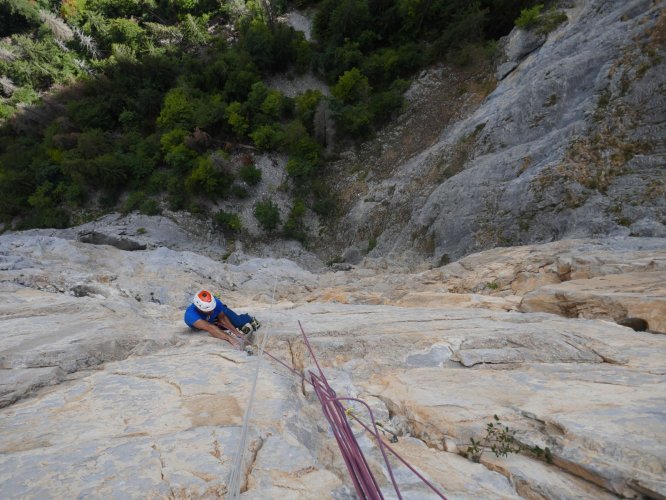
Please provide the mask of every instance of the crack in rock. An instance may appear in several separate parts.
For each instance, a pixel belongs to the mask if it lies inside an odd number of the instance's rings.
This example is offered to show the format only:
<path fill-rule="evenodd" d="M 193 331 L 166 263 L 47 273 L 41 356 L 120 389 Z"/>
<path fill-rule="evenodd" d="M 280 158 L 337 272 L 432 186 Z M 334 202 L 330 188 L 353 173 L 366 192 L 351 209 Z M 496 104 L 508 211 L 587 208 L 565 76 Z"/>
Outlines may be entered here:
<path fill-rule="evenodd" d="M 171 386 L 175 388 L 179 396 L 183 396 L 182 390 L 178 384 L 174 382 L 164 379 L 163 377 L 150 375 L 140 374 L 124 372 L 115 371 L 111 373 L 114 375 L 132 377 L 141 379 L 152 380 L 156 380 L 162 382 Z"/>
<path fill-rule="evenodd" d="M 240 492 L 243 493 L 248 490 L 248 486 L 249 478 L 254 468 L 257 458 L 259 452 L 263 446 L 265 439 L 261 435 L 258 439 L 253 441 L 250 446 L 249 450 L 252 454 L 248 465 L 244 473 L 243 483 L 241 483 Z"/>
<path fill-rule="evenodd" d="M 218 353 L 209 353 L 209 355 L 214 356 L 216 356 L 231 362 L 235 364 L 243 364 L 239 361 L 234 359 L 223 355 Z"/>

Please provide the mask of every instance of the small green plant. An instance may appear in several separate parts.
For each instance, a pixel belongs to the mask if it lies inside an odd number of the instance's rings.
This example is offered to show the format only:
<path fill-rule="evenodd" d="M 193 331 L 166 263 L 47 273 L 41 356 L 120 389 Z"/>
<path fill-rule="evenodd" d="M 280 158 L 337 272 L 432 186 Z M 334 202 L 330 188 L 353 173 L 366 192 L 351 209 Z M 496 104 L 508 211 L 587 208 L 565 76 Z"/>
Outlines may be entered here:
<path fill-rule="evenodd" d="M 242 225 L 240 218 L 236 213 L 229 213 L 221 210 L 213 216 L 213 223 L 217 226 L 221 228 L 225 232 L 233 232 L 237 233 L 241 231 Z"/>
<path fill-rule="evenodd" d="M 146 234 L 147 231 L 146 228 L 142 227 L 138 227 L 136 231 L 137 234 L 140 235 Z"/>
<path fill-rule="evenodd" d="M 289 216 L 283 227 L 283 233 L 285 237 L 295 239 L 305 245 L 307 241 L 307 235 L 303 220 L 306 212 L 306 206 L 302 199 L 296 199 L 290 211 Z"/>
<path fill-rule="evenodd" d="M 248 185 L 253 186 L 257 185 L 261 181 L 262 175 L 262 171 L 254 166 L 255 165 L 249 164 L 251 165 L 243 165 L 239 170 L 239 175 Z"/>
<path fill-rule="evenodd" d="M 493 416 L 494 421 L 486 424 L 486 434 L 482 439 L 478 440 L 470 437 L 470 444 L 465 452 L 466 456 L 474 461 L 478 462 L 483 451 L 488 448 L 498 457 L 505 457 L 510 453 L 516 453 L 527 452 L 532 454 L 538 458 L 544 458 L 548 463 L 552 463 L 552 453 L 549 447 L 542 448 L 538 446 L 528 446 L 521 443 L 515 437 L 517 431 L 511 429 L 502 423 L 497 415 Z"/>
<path fill-rule="evenodd" d="M 231 194 L 235 197 L 240 199 L 244 199 L 249 197 L 249 193 L 247 189 L 241 185 L 235 184 L 231 186 Z"/>
<path fill-rule="evenodd" d="M 368 243 L 367 252 L 367 253 L 371 252 L 376 246 L 377 242 L 376 236 L 372 238 L 371 237 Z"/>
<path fill-rule="evenodd" d="M 254 209 L 254 215 L 257 220 L 264 229 L 269 232 L 275 230 L 280 223 L 280 216 L 278 208 L 276 204 L 270 200 L 264 200 L 255 204 Z"/>
<path fill-rule="evenodd" d="M 567 16 L 564 12 L 551 8 L 550 10 L 543 14 L 539 20 L 540 24 L 538 30 L 539 34 L 547 34 L 556 29 L 560 25 L 568 20 Z"/>
<path fill-rule="evenodd" d="M 621 216 L 617 218 L 616 221 L 619 225 L 627 227 L 631 226 L 632 222 L 633 221 L 629 218 L 625 216 Z"/>
<path fill-rule="evenodd" d="M 204 206 L 201 204 L 195 201 L 191 201 L 187 206 L 187 211 L 188 211 L 193 214 L 204 214 L 205 210 Z"/>
<path fill-rule="evenodd" d="M 486 283 L 486 288 L 493 290 L 497 290 L 499 288 L 499 284 L 496 282 L 490 282 Z"/>
<path fill-rule="evenodd" d="M 146 194 L 142 191 L 137 191 L 130 193 L 121 207 L 121 211 L 123 214 L 127 214 L 135 210 L 139 209 L 141 205 L 145 202 Z"/>
<path fill-rule="evenodd" d="M 543 8 L 543 4 L 538 4 L 533 7 L 521 10 L 519 17 L 515 20 L 515 24 L 518 28 L 525 29 L 529 29 L 537 25 L 541 12 Z"/>
<path fill-rule="evenodd" d="M 158 215 L 160 212 L 160 208 L 156 200 L 152 199 L 147 199 L 140 204 L 139 210 L 142 214 L 147 215 Z"/>
<path fill-rule="evenodd" d="M 608 105 L 610 101 L 611 96 L 610 91 L 606 89 L 601 93 L 598 102 L 598 108 L 602 110 L 606 108 Z"/>
<path fill-rule="evenodd" d="M 526 30 L 537 28 L 537 32 L 542 35 L 546 35 L 568 20 L 567 16 L 564 12 L 551 8 L 546 12 L 542 12 L 543 8 L 543 4 L 538 4 L 533 7 L 521 10 L 519 17 L 515 20 L 515 24 L 518 28 Z"/>

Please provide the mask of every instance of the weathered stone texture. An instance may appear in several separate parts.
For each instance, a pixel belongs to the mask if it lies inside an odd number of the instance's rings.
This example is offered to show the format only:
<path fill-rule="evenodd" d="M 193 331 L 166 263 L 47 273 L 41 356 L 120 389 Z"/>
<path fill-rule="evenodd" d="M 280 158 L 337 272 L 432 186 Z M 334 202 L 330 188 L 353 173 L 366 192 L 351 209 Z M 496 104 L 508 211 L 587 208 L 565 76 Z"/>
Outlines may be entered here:
<path fill-rule="evenodd" d="M 350 209 L 331 236 L 343 248 L 374 237 L 377 242 L 369 256 L 388 256 L 411 267 L 425 260 L 436 265 L 486 248 L 546 242 L 560 239 L 622 235 L 665 237 L 666 191 L 665 163 L 666 115 L 666 54 L 663 43 L 666 24 L 663 2 L 644 0 L 578 0 L 562 10 L 569 20 L 544 37 L 515 29 L 503 45 L 510 63 L 502 66 L 503 78 L 486 98 L 464 116 L 447 124 L 435 142 L 405 159 L 400 158 L 384 173 L 365 178 L 365 194 L 348 201 Z M 461 105 L 456 101 L 440 106 L 442 115 Z"/>
<path fill-rule="evenodd" d="M 646 238 L 566 241 L 541 246 L 491 250 L 439 268 L 413 274 L 378 261 L 375 268 L 313 274 L 284 259 L 254 259 L 239 265 L 224 264 L 198 254 L 161 249 L 132 252 L 46 236 L 0 235 L 0 391 L 0 479 L 5 497 L 213 498 L 226 495 L 257 357 L 250 357 L 207 335 L 190 332 L 181 319 L 192 292 L 203 285 L 214 288 L 231 306 L 257 314 L 270 336 L 268 351 L 299 369 L 315 369 L 299 335 L 300 319 L 337 394 L 366 399 L 375 414 L 400 439 L 394 447 L 451 498 L 575 498 L 666 494 L 665 350 L 662 336 L 614 324 L 617 306 L 602 308 L 598 304 L 623 304 L 629 314 L 641 314 L 652 323 L 648 312 L 663 302 L 664 241 Z M 350 498 L 354 493 L 335 443 L 311 389 L 283 367 L 266 358 L 262 366 L 242 470 L 244 498 Z M 525 453 L 499 458 L 484 448 L 477 463 L 465 457 L 471 438 L 481 441 L 496 414 L 524 445 L 551 449 L 553 465 Z M 354 423 L 354 429 L 385 494 L 392 490 L 378 448 Z M 406 498 L 430 498 L 428 490 L 402 465 L 394 470 Z M 561 310 L 562 295 L 576 304 L 576 314 Z M 560 313 L 519 312 L 530 304 Z"/>

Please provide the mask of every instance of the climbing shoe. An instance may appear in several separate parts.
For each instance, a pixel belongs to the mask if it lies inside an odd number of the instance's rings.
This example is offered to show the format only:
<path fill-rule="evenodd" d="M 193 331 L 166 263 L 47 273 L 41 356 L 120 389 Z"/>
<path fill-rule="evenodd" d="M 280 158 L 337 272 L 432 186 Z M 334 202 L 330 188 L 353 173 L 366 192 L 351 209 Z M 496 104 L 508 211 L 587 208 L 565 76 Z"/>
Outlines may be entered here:
<path fill-rule="evenodd" d="M 255 338 L 254 330 L 252 328 L 249 323 L 241 327 L 241 331 L 243 334 L 243 339 L 245 343 L 250 345 L 254 344 Z"/>
<path fill-rule="evenodd" d="M 257 331 L 261 326 L 260 322 L 255 318 L 252 318 L 251 325 L 254 330 Z"/>

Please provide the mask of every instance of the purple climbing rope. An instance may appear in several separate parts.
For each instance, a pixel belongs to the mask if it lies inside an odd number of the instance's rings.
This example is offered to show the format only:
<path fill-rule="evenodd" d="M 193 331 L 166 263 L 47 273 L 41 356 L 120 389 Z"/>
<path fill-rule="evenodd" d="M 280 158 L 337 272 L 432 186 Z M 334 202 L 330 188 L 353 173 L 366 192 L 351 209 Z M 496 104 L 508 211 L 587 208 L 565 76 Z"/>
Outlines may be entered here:
<path fill-rule="evenodd" d="M 360 399 L 348 397 L 338 397 L 328 383 L 300 321 L 298 323 L 306 346 L 315 363 L 318 373 L 309 371 L 309 380 L 305 375 L 265 350 L 264 353 L 312 386 L 316 395 L 322 406 L 323 413 L 331 428 L 357 493 L 361 499 L 379 500 L 384 498 L 380 488 L 354 435 L 346 416 L 351 416 L 368 432 L 373 434 L 384 459 L 390 478 L 399 500 L 403 499 L 394 476 L 386 451 L 390 452 L 438 496 L 444 500 L 447 498 L 430 482 L 389 445 L 381 439 L 372 411 L 368 405 Z M 369 413 L 373 428 L 370 427 L 342 405 L 341 401 L 354 401 L 364 406 Z"/>

